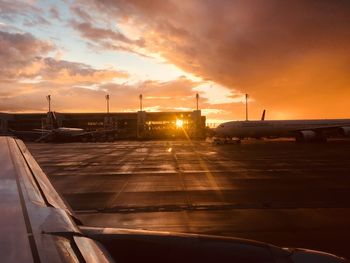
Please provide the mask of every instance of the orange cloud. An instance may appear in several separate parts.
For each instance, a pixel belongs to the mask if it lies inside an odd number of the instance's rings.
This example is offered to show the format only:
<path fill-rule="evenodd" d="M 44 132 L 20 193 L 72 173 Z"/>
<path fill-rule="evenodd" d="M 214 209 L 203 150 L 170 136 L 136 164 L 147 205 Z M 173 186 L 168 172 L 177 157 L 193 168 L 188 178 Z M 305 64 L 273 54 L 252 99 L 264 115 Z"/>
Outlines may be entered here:
<path fill-rule="evenodd" d="M 27 33 L 12 33 L 0 31 L 0 82 L 1 86 L 0 95 L 0 111 L 41 111 L 46 110 L 44 97 L 49 93 L 56 95 L 59 103 L 59 109 L 63 109 L 68 106 L 70 101 L 74 104 L 77 111 L 80 106 L 76 102 L 80 95 L 86 93 L 87 89 L 77 88 L 75 86 L 84 86 L 97 88 L 103 83 L 110 82 L 117 78 L 124 78 L 128 77 L 128 73 L 111 69 L 97 69 L 85 64 L 55 59 L 47 56 L 51 52 L 57 50 L 51 43 L 40 40 Z M 96 98 L 94 92 L 87 92 L 91 97 L 88 101 L 91 109 L 94 109 L 93 99 Z M 74 95 L 66 101 L 66 97 L 70 94 Z M 97 92 L 104 93 L 102 90 Z"/>
<path fill-rule="evenodd" d="M 115 78 L 124 78 L 128 76 L 127 72 L 105 69 L 95 69 L 86 64 L 54 59 L 55 58 L 45 57 L 51 51 L 57 50 L 51 43 L 39 40 L 30 34 L 10 33 L 0 31 L 0 80 L 17 82 L 23 79 L 34 79 L 48 82 L 64 84 L 85 84 L 98 83 L 107 81 L 111 81 Z"/>
<path fill-rule="evenodd" d="M 71 25 L 88 44 L 101 52 L 113 50 L 130 52 L 162 58 L 187 72 L 200 77 L 207 83 L 216 83 L 231 89 L 232 93 L 216 91 L 227 98 L 248 92 L 251 98 L 250 109 L 250 118 L 259 118 L 262 110 L 268 109 L 268 118 L 316 118 L 349 117 L 348 106 L 350 95 L 350 77 L 349 73 L 350 57 L 350 3 L 346 0 L 331 1 L 327 0 L 310 1 L 276 0 L 223 0 L 219 2 L 208 0 L 178 1 L 172 0 L 76 0 L 71 6 L 71 19 L 53 6 L 43 18 L 39 5 L 5 0 L 0 3 L 0 17 L 10 23 L 15 19 L 20 18 L 15 24 L 46 24 L 45 19 L 49 16 Z M 45 96 L 49 91 L 53 93 L 58 110 L 104 110 L 104 93 L 109 92 L 114 99 L 115 110 L 138 109 L 137 95 L 142 92 L 144 96 L 145 107 L 160 110 L 194 108 L 193 94 L 201 83 L 182 78 L 171 81 L 163 82 L 149 80 L 132 84 L 115 84 L 115 78 L 129 78 L 128 73 L 112 69 L 97 69 L 86 64 L 52 58 L 52 53 L 57 51 L 57 47 L 51 42 L 41 40 L 28 33 L 17 33 L 3 32 L 7 27 L 2 26 L 0 32 L 0 110 L 45 110 Z M 240 119 L 244 117 L 244 108 L 240 100 L 204 100 L 205 94 L 201 94 L 201 108 L 206 108 L 210 118 Z M 82 103 L 76 103 L 79 96 Z"/>
<path fill-rule="evenodd" d="M 19 77 L 26 77 L 33 73 L 34 68 L 39 69 L 40 65 L 38 63 L 38 56 L 45 55 L 54 50 L 54 46 L 50 43 L 45 41 L 38 40 L 28 33 L 23 34 L 17 33 L 11 33 L 0 31 L 0 80 L 7 80 L 16 79 Z"/>
<path fill-rule="evenodd" d="M 227 87 L 249 93 L 255 100 L 252 116 L 258 118 L 262 108 L 269 108 L 272 117 L 285 116 L 289 118 L 316 117 L 349 117 L 348 109 L 350 78 L 349 72 L 350 54 L 350 2 L 345 0 L 334 1 L 324 0 L 315 1 L 303 0 L 299 1 L 259 0 L 215 1 L 192 1 L 156 0 L 142 1 L 134 0 L 104 1 L 90 0 L 86 1 L 95 13 L 108 15 L 112 23 L 122 22 L 141 27 L 142 37 L 145 41 L 145 48 L 151 53 L 155 52 L 186 71 L 221 84 Z"/>
<path fill-rule="evenodd" d="M 42 77 L 45 80 L 53 83 L 77 85 L 82 84 L 91 84 L 95 83 L 98 84 L 101 82 L 111 81 L 116 78 L 124 78 L 128 77 L 128 73 L 120 71 L 104 69 L 103 70 L 95 69 L 85 64 L 54 59 L 52 58 L 44 58 L 43 61 L 43 67 L 39 73 Z"/>
<path fill-rule="evenodd" d="M 90 111 L 105 111 L 105 94 L 110 94 L 111 111 L 124 111 L 127 109 L 134 111 L 138 110 L 139 104 L 139 94 L 142 93 L 144 98 L 144 107 L 161 111 L 170 111 L 176 108 L 189 108 L 193 109 L 195 106 L 195 92 L 191 89 L 199 84 L 184 78 L 180 78 L 175 80 L 166 82 L 152 81 L 146 81 L 129 85 L 130 84 L 111 84 L 113 83 L 93 85 L 82 87 L 66 85 L 63 83 L 50 83 L 53 106 L 56 111 L 81 111 L 85 112 Z M 37 83 L 8 83 L 0 93 L 0 111 L 45 111 L 47 107 L 45 97 L 48 92 L 47 83 L 43 82 Z"/>

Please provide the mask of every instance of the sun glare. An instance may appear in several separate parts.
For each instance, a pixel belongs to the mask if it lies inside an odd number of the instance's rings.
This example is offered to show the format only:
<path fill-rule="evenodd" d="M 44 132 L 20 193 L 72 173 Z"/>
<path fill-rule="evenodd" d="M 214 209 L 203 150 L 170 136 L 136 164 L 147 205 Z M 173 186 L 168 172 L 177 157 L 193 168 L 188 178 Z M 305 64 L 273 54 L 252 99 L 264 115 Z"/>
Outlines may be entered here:
<path fill-rule="evenodd" d="M 182 128 L 183 126 L 183 120 L 177 119 L 176 122 L 176 127 L 178 128 Z"/>

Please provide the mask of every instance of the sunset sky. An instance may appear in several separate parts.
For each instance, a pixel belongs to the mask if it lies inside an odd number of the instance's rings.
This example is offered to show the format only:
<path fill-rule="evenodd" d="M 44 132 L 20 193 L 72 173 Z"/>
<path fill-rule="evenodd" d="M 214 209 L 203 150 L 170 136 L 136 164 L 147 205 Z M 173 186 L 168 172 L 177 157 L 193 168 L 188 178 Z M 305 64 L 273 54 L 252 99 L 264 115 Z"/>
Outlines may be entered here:
<path fill-rule="evenodd" d="M 195 106 L 195 92 L 200 94 L 200 108 L 210 121 L 233 120 L 245 119 L 243 94 L 250 93 L 250 119 L 259 119 L 263 109 L 267 109 L 267 119 L 336 118 L 350 118 L 350 0 L 134 0 L 53 0 L 49 1 L 21 0 L 0 0 L 0 111 L 11 112 L 42 112 L 47 110 L 46 95 L 51 94 L 54 110 L 61 112 L 105 112 L 105 95 L 110 94 L 111 111 L 134 111 L 138 109 L 138 94 L 143 93 L 145 111 L 192 110 Z"/>

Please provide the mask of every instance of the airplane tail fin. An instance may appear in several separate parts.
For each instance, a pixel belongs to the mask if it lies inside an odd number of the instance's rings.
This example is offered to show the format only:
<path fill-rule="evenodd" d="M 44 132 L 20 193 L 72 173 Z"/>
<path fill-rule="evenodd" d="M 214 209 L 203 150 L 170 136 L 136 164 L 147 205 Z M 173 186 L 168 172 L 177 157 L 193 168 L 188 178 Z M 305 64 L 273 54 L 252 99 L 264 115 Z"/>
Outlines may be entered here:
<path fill-rule="evenodd" d="M 51 111 L 47 113 L 47 117 L 50 124 L 53 129 L 58 129 L 59 127 L 58 121 L 56 116 L 55 112 Z"/>
<path fill-rule="evenodd" d="M 266 111 L 265 108 L 262 114 L 261 121 L 264 121 L 265 119 L 265 115 Z"/>

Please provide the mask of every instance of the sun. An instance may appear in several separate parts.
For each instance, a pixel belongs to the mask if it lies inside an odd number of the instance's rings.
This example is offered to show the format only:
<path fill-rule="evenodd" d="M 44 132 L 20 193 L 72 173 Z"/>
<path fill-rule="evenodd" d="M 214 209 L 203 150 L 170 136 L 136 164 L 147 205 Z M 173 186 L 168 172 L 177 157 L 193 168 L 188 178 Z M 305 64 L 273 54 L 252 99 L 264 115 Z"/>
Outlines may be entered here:
<path fill-rule="evenodd" d="M 182 128 L 183 126 L 183 120 L 179 119 L 177 119 L 176 122 L 176 127 L 178 128 Z"/>

